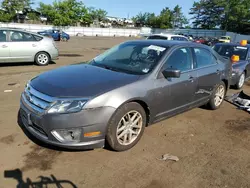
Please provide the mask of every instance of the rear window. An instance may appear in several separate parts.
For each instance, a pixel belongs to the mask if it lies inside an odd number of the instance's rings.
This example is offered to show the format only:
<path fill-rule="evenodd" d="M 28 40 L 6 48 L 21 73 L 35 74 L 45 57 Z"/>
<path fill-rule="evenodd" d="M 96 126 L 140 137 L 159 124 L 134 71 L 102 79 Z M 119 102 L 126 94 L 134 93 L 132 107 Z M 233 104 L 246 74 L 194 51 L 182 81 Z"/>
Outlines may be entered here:
<path fill-rule="evenodd" d="M 155 35 L 157 36 L 149 36 L 148 39 L 155 39 L 164 40 L 168 40 L 167 37 L 159 36 Z"/>
<path fill-rule="evenodd" d="M 240 58 L 240 60 L 246 60 L 247 53 L 248 49 L 249 48 L 241 46 L 225 45 L 215 45 L 213 49 L 220 55 L 226 57 L 230 58 L 234 55 L 238 55 Z"/>
<path fill-rule="evenodd" d="M 43 37 L 35 35 L 32 36 L 34 37 L 36 41 L 40 41 L 44 38 Z"/>

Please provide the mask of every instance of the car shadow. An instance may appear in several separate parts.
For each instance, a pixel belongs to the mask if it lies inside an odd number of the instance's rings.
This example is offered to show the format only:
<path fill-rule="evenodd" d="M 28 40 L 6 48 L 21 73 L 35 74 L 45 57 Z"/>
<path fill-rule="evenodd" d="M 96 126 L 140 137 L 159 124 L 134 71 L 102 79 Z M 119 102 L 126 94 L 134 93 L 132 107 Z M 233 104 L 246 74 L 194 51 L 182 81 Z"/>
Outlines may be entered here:
<path fill-rule="evenodd" d="M 80 57 L 85 55 L 77 54 L 70 54 L 64 53 L 66 54 L 59 54 L 59 57 Z"/>
<path fill-rule="evenodd" d="M 35 63 L 31 62 L 17 62 L 13 63 L 0 63 L 0 67 L 15 67 L 18 66 L 16 67 L 21 66 L 37 66 Z M 52 64 L 57 64 L 53 61 L 52 60 L 49 64 L 54 65 Z"/>
<path fill-rule="evenodd" d="M 27 137 L 34 143 L 42 147 L 53 150 L 57 151 L 72 152 L 82 152 L 86 151 L 84 152 L 95 150 L 93 149 L 69 149 L 56 146 L 52 145 L 46 143 L 41 141 L 31 134 L 26 128 L 23 123 L 21 118 L 20 111 L 18 111 L 17 120 L 17 122 L 19 126 Z"/>
<path fill-rule="evenodd" d="M 77 188 L 77 186 L 72 182 L 68 180 L 59 180 L 52 174 L 48 177 L 44 176 L 40 176 L 37 178 L 41 179 L 37 181 L 33 181 L 29 178 L 26 178 L 26 182 L 23 178 L 23 173 L 20 169 L 16 169 L 14 170 L 5 170 L 4 173 L 4 178 L 12 178 L 16 180 L 17 182 L 16 188 L 21 188 L 40 187 L 48 187 L 52 186 L 58 188 L 66 187 Z"/>

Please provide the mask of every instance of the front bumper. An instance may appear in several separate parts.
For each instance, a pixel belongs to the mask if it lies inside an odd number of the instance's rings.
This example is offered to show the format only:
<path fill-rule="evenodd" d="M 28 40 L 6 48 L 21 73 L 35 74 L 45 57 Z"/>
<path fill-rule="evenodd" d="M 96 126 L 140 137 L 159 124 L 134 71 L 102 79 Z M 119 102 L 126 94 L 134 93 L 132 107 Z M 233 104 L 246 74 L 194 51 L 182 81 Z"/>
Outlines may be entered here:
<path fill-rule="evenodd" d="M 91 109 L 83 110 L 79 113 L 63 114 L 39 114 L 33 110 L 26 100 L 22 96 L 19 114 L 19 118 L 24 128 L 36 138 L 41 141 L 45 143 L 64 148 L 73 149 L 91 149 L 104 147 L 106 130 L 107 128 L 108 122 L 113 113 L 114 113 L 115 109 L 110 107 L 104 107 L 95 109 Z M 51 132 L 54 130 L 64 129 L 65 130 L 73 128 L 81 128 L 81 136 L 79 142 L 62 142 L 57 139 Z M 95 132 L 96 131 L 102 132 L 99 136 L 88 137 L 84 137 L 84 133 Z"/>

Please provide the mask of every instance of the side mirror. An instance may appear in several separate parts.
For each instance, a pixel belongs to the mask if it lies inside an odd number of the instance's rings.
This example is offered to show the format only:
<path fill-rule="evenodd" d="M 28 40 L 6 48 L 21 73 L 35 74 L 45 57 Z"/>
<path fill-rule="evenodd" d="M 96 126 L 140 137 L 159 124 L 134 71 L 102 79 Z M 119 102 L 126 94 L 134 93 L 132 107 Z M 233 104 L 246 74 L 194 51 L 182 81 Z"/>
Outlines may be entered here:
<path fill-rule="evenodd" d="M 165 78 L 179 78 L 181 74 L 181 71 L 176 69 L 168 69 L 168 68 L 164 70 L 163 69 L 162 74 L 163 74 Z"/>
<path fill-rule="evenodd" d="M 237 63 L 240 59 L 241 58 L 237 55 L 233 55 L 231 58 L 232 63 Z"/>

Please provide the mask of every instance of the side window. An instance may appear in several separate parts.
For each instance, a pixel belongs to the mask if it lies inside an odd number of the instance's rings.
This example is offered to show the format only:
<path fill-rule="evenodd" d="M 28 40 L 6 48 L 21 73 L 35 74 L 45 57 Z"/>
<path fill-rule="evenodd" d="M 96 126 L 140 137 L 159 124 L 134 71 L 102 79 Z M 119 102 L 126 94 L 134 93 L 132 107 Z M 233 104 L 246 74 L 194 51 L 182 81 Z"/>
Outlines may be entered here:
<path fill-rule="evenodd" d="M 34 37 L 36 41 L 41 41 L 43 38 L 39 36 L 35 35 L 32 36 Z"/>
<path fill-rule="evenodd" d="M 208 50 L 200 48 L 194 48 L 194 51 L 196 56 L 197 64 L 197 68 L 199 68 L 215 64 L 217 63 L 217 60 L 215 58 Z"/>
<path fill-rule="evenodd" d="M 156 39 L 167 40 L 167 38 L 165 37 L 159 36 L 155 35 L 157 36 L 149 36 L 148 39 Z"/>
<path fill-rule="evenodd" d="M 171 37 L 171 40 L 178 40 L 178 37 Z"/>
<path fill-rule="evenodd" d="M 165 70 L 166 68 L 173 69 L 177 69 L 181 71 L 187 71 L 192 69 L 192 55 L 190 48 L 180 48 L 176 50 L 175 50 L 170 56 L 167 60 L 167 61 L 164 66 Z"/>
<path fill-rule="evenodd" d="M 7 31 L 5 30 L 0 30 L 0 42 L 6 42 L 7 40 Z"/>
<path fill-rule="evenodd" d="M 180 37 L 180 40 L 183 41 L 188 41 L 186 38 L 182 37 Z"/>
<path fill-rule="evenodd" d="M 33 35 L 28 33 L 17 31 L 10 31 L 10 41 L 15 42 L 25 42 L 32 41 L 36 41 L 36 40 Z"/>

